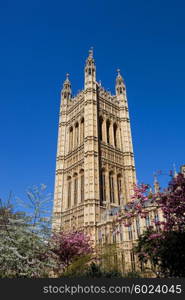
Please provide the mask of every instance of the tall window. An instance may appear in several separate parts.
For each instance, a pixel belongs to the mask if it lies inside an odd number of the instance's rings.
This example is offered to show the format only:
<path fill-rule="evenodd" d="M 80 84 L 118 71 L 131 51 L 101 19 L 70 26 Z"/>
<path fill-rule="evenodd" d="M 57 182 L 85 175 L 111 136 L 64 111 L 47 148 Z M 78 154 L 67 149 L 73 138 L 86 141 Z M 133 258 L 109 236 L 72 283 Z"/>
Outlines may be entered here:
<path fill-rule="evenodd" d="M 122 176 L 118 175 L 117 180 L 118 194 L 118 204 L 121 205 L 121 201 L 122 189 L 122 182 L 121 177 Z"/>
<path fill-rule="evenodd" d="M 131 262 L 131 270 L 134 271 L 135 271 L 136 266 L 135 265 L 135 256 L 133 251 L 130 252 Z"/>
<path fill-rule="evenodd" d="M 114 140 L 114 144 L 116 148 L 117 146 L 117 126 L 115 123 L 113 126 Z"/>
<path fill-rule="evenodd" d="M 105 202 L 106 200 L 106 186 L 105 179 L 105 175 L 104 171 L 101 171 L 101 185 L 102 197 L 102 201 Z"/>
<path fill-rule="evenodd" d="M 77 147 L 79 142 L 79 125 L 77 122 L 75 125 L 75 147 Z"/>
<path fill-rule="evenodd" d="M 67 207 L 70 208 L 71 206 L 71 178 L 69 178 L 68 181 L 68 200 Z"/>
<path fill-rule="evenodd" d="M 101 117 L 99 120 L 99 133 L 100 141 L 102 141 L 102 135 L 103 129 L 102 131 L 103 127 L 102 129 L 103 124 L 103 120 Z"/>
<path fill-rule="evenodd" d="M 81 126 L 80 131 L 80 143 L 83 143 L 84 139 L 84 117 L 81 121 L 80 126 Z"/>
<path fill-rule="evenodd" d="M 124 241 L 123 240 L 123 227 L 121 223 L 119 226 L 120 238 L 120 242 Z"/>
<path fill-rule="evenodd" d="M 81 202 L 84 202 L 84 173 L 82 173 L 81 176 Z"/>
<path fill-rule="evenodd" d="M 114 186 L 113 173 L 110 173 L 109 175 L 109 179 L 110 193 L 110 202 L 113 203 L 114 203 Z"/>
<path fill-rule="evenodd" d="M 109 119 L 106 123 L 107 139 L 107 143 L 110 144 L 110 123 Z"/>
<path fill-rule="evenodd" d="M 146 222 L 146 227 L 149 227 L 150 225 L 150 219 L 149 215 L 147 215 L 145 220 Z"/>
<path fill-rule="evenodd" d="M 77 174 L 74 179 L 74 205 L 77 205 L 78 195 L 78 179 Z"/>
<path fill-rule="evenodd" d="M 69 131 L 69 151 L 71 151 L 73 147 L 73 127 L 71 127 Z"/>
<path fill-rule="evenodd" d="M 160 230 L 160 226 L 158 222 L 159 222 L 159 216 L 157 212 L 155 212 L 154 218 L 154 222 L 156 227 L 156 231 L 159 232 Z"/>

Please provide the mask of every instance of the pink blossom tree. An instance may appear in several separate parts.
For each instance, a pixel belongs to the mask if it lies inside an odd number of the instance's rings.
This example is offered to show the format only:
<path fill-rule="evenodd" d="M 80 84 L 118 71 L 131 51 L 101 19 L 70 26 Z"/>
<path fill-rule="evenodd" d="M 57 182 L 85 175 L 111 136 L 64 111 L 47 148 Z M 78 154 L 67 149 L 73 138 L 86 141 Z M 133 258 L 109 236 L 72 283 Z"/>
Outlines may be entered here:
<path fill-rule="evenodd" d="M 138 245 L 136 251 L 141 262 L 145 262 L 150 260 L 155 269 L 159 270 L 163 276 L 172 276 L 185 277 L 185 257 L 184 253 L 185 241 L 185 177 L 181 174 L 179 174 L 171 180 L 168 186 L 164 191 L 153 194 L 149 192 L 149 187 L 145 185 L 136 186 L 135 189 L 132 201 L 128 204 L 129 212 L 127 215 L 131 223 L 133 216 L 137 214 L 144 218 L 148 215 L 147 208 L 147 203 L 149 203 L 149 207 L 155 207 L 161 209 L 163 216 L 163 220 L 154 221 L 155 224 L 160 226 L 160 232 L 156 232 L 155 227 L 149 228 L 143 235 L 139 237 Z"/>
<path fill-rule="evenodd" d="M 65 271 L 72 262 L 76 259 L 80 257 L 82 257 L 86 255 L 90 255 L 93 251 L 91 246 L 90 237 L 83 232 L 82 231 L 68 232 L 62 232 L 62 231 L 58 233 L 54 233 L 52 237 L 52 251 L 58 261 L 59 271 Z"/>
<path fill-rule="evenodd" d="M 162 213 L 164 219 L 160 221 L 158 220 L 153 220 L 153 223 L 160 226 L 165 231 L 169 231 L 173 230 L 178 231 L 185 231 L 185 177 L 181 174 L 176 175 L 169 183 L 168 187 L 161 192 L 155 193 L 150 192 L 150 186 L 146 184 L 135 185 L 134 189 L 134 193 L 132 197 L 130 202 L 126 205 L 125 209 L 119 213 L 114 221 L 115 225 L 119 223 L 123 223 L 127 227 L 131 225 L 133 218 L 137 215 L 144 219 L 148 214 L 148 210 L 155 208 L 157 209 L 161 209 Z"/>
<path fill-rule="evenodd" d="M 168 187 L 166 191 L 159 194 L 155 196 L 157 204 L 160 206 L 163 213 L 164 220 L 162 223 L 163 226 L 165 231 L 177 231 L 181 232 L 185 231 L 185 178 L 182 174 L 178 174 L 177 177 L 173 178 Z"/>

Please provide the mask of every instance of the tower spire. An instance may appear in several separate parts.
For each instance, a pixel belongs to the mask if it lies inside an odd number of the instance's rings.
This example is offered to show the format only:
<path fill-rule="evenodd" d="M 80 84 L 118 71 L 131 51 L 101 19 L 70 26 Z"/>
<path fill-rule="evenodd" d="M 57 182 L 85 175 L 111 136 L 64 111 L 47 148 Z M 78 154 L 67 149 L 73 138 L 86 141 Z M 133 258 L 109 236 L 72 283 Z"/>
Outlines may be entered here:
<path fill-rule="evenodd" d="M 62 94 L 62 98 L 64 102 L 67 100 L 71 99 L 72 94 L 71 87 L 71 83 L 69 79 L 69 73 L 67 73 L 66 76 L 66 78 L 63 84 Z"/>
<path fill-rule="evenodd" d="M 115 90 L 116 88 L 116 95 L 120 95 L 124 94 L 125 88 L 125 86 L 123 78 L 120 73 L 120 69 L 118 67 L 117 71 L 116 84 Z"/>
<path fill-rule="evenodd" d="M 120 73 L 120 69 L 118 67 L 117 72 L 119 77 L 121 77 Z"/>
<path fill-rule="evenodd" d="M 96 68 L 94 59 L 93 54 L 93 47 L 91 47 L 89 51 L 89 54 L 86 60 L 85 69 L 85 89 L 90 88 L 95 88 L 96 86 Z"/>

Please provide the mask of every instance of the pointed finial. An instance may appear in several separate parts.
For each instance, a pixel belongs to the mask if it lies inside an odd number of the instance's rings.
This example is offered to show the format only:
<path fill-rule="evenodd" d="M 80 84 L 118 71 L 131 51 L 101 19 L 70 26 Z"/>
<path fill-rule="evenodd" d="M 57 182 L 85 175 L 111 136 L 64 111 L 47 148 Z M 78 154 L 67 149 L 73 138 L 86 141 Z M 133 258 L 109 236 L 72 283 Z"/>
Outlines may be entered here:
<path fill-rule="evenodd" d="M 117 79 L 120 83 L 120 80 L 123 81 L 123 78 L 120 72 L 120 71 L 119 67 L 116 71 L 117 71 Z"/>
<path fill-rule="evenodd" d="M 91 47 L 89 51 L 89 56 L 92 57 L 93 57 L 93 47 Z"/>
<path fill-rule="evenodd" d="M 117 71 L 119 77 L 120 75 L 120 69 L 118 67 Z"/>
<path fill-rule="evenodd" d="M 64 82 L 64 84 L 68 83 L 66 84 L 70 83 L 69 77 L 69 73 L 66 73 L 66 78 Z"/>

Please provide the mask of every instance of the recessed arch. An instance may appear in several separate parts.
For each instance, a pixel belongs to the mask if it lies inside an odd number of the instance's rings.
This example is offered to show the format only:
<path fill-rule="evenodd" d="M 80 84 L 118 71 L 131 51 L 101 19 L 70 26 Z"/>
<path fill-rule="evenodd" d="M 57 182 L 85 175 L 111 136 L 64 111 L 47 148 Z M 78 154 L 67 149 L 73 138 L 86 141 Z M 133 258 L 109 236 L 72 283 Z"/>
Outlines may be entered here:
<path fill-rule="evenodd" d="M 121 203 L 123 195 L 123 191 L 122 188 L 123 190 L 122 183 L 122 176 L 119 172 L 117 175 L 117 184 L 118 198 L 118 205 L 121 205 Z"/>
<path fill-rule="evenodd" d="M 101 201 L 100 203 L 102 206 L 103 202 L 106 202 L 106 179 L 105 168 L 102 168 L 100 172 L 100 181 L 101 197 Z"/>
<path fill-rule="evenodd" d="M 73 175 L 73 181 L 74 187 L 73 191 L 74 193 L 73 192 L 74 200 L 74 206 L 76 206 L 78 202 L 78 175 L 76 171 Z"/>
<path fill-rule="evenodd" d="M 82 167 L 79 172 L 79 174 L 83 174 L 84 173 L 84 169 Z"/>
<path fill-rule="evenodd" d="M 67 208 L 70 208 L 71 206 L 71 194 L 72 180 L 71 176 L 68 176 L 67 179 Z"/>
<path fill-rule="evenodd" d="M 114 186 L 114 172 L 111 170 L 109 173 L 109 181 L 110 195 L 110 202 L 113 203 L 115 202 Z"/>
<path fill-rule="evenodd" d="M 110 144 L 110 123 L 109 118 L 106 122 L 106 126 L 107 138 L 107 143 Z"/>
<path fill-rule="evenodd" d="M 73 145 L 73 128 L 74 127 L 70 126 L 69 131 L 69 151 L 72 151 Z"/>
<path fill-rule="evenodd" d="M 103 121 L 104 121 L 102 116 L 100 116 L 99 119 L 99 136 L 101 142 L 103 139 Z"/>
<path fill-rule="evenodd" d="M 82 117 L 80 121 L 80 144 L 82 144 L 84 140 L 84 117 Z"/>
<path fill-rule="evenodd" d="M 76 122 L 74 127 L 75 129 L 75 137 L 74 135 L 75 143 L 75 147 L 77 147 L 79 143 L 79 124 L 80 123 Z"/>
<path fill-rule="evenodd" d="M 81 169 L 79 173 L 80 175 L 80 199 L 81 203 L 84 202 L 84 169 Z"/>
<path fill-rule="evenodd" d="M 117 133 L 118 127 L 116 123 L 114 123 L 113 126 L 114 142 L 114 146 L 117 147 L 118 143 L 117 138 Z"/>

